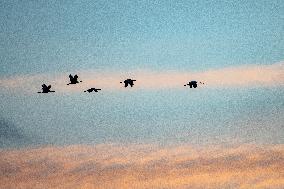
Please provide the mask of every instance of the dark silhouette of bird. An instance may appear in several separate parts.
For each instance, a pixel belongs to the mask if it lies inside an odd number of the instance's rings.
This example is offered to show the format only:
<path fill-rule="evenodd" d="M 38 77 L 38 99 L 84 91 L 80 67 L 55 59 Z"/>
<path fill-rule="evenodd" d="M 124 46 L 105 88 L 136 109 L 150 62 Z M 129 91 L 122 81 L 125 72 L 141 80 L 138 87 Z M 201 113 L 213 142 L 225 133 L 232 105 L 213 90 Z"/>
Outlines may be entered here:
<path fill-rule="evenodd" d="M 124 81 L 125 86 L 124 84 L 125 89 L 127 87 L 128 87 L 129 84 L 132 88 L 134 85 L 134 81 L 135 81 L 137 80 L 127 79 Z M 120 83 L 122 83 L 121 81 Z"/>
<path fill-rule="evenodd" d="M 190 88 L 194 87 L 192 88 L 197 88 L 197 81 L 190 81 L 189 83 L 184 85 L 184 86 L 188 86 L 186 85 L 190 86 Z"/>
<path fill-rule="evenodd" d="M 70 83 L 66 84 L 68 85 L 71 84 L 75 84 L 79 83 L 78 79 L 78 75 L 77 74 L 73 76 L 71 74 L 69 75 Z M 81 80 L 80 82 L 82 82 Z"/>
<path fill-rule="evenodd" d="M 95 92 L 97 92 L 102 89 L 91 88 L 89 89 L 88 89 L 85 91 L 83 92 L 89 92 L 90 93 L 94 91 Z"/>
<path fill-rule="evenodd" d="M 45 85 L 47 84 L 43 84 L 42 87 L 42 92 L 37 92 L 39 93 L 43 93 L 56 92 L 54 91 L 49 90 L 51 89 L 51 85 L 47 86 Z"/>

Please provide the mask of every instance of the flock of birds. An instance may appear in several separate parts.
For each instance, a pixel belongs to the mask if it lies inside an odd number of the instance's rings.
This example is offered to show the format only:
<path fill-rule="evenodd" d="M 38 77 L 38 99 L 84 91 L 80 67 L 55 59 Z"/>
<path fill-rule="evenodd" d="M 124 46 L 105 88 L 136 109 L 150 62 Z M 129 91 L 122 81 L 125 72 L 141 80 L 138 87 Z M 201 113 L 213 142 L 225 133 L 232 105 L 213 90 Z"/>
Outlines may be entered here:
<path fill-rule="evenodd" d="M 78 77 L 79 78 L 77 74 L 73 76 L 70 73 L 69 77 L 70 83 L 66 84 L 68 85 L 73 84 L 73 85 L 81 82 L 83 81 L 78 81 Z M 51 85 L 42 84 L 42 92 L 37 92 L 40 93 L 45 93 L 56 92 L 51 90 Z M 129 86 L 133 87 L 134 85 L 134 81 L 137 81 L 135 80 L 131 79 L 127 79 L 122 82 L 119 83 L 124 83 L 124 86 L 125 88 Z M 189 81 L 188 83 L 183 86 L 190 86 L 190 88 L 197 88 L 198 81 Z M 89 93 L 93 92 L 97 92 L 101 90 L 102 89 L 93 88 L 91 88 L 84 91 Z M 204 84 L 203 82 L 199 82 L 200 84 Z"/>

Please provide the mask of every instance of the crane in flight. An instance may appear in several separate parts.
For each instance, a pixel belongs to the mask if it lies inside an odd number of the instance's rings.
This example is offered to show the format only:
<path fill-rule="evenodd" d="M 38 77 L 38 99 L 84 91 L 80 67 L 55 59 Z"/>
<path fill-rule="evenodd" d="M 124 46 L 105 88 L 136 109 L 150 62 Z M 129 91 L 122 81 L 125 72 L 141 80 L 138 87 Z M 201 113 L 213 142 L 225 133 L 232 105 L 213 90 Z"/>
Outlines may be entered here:
<path fill-rule="evenodd" d="M 197 88 L 198 84 L 197 86 L 198 82 L 196 81 L 191 81 L 184 85 L 185 86 L 190 86 L 191 89 L 193 86 L 193 88 Z M 199 84 L 203 84 L 204 86 L 204 82 L 199 82 Z"/>
<path fill-rule="evenodd" d="M 132 88 L 134 85 L 134 81 L 135 81 L 137 80 L 127 79 L 125 80 L 124 81 L 124 86 L 125 88 L 128 87 L 129 84 Z M 122 83 L 121 81 L 120 83 Z"/>
<path fill-rule="evenodd" d="M 83 92 L 89 92 L 90 93 L 94 91 L 95 92 L 97 92 L 102 89 L 91 88 L 89 89 L 88 89 L 85 91 Z"/>
<path fill-rule="evenodd" d="M 77 74 L 73 76 L 70 74 L 69 77 L 70 83 L 66 84 L 68 85 L 72 84 L 76 84 L 80 82 L 81 82 L 83 81 L 78 81 L 78 75 Z"/>
<path fill-rule="evenodd" d="M 37 92 L 40 93 L 45 93 L 56 92 L 54 91 L 49 90 L 51 89 L 51 85 L 47 86 L 48 85 L 44 84 L 42 86 L 42 92 Z"/>

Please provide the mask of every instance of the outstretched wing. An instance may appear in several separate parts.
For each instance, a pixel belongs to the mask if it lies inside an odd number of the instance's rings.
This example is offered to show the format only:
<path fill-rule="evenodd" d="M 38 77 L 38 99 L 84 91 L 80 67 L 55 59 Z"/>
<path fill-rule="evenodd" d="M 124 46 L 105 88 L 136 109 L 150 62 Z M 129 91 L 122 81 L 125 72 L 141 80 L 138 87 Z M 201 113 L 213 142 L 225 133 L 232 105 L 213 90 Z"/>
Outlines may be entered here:
<path fill-rule="evenodd" d="M 71 81 L 73 78 L 73 77 L 70 73 L 69 77 Z"/>
<path fill-rule="evenodd" d="M 51 87 L 51 85 L 50 85 L 47 87 L 48 91 Z"/>

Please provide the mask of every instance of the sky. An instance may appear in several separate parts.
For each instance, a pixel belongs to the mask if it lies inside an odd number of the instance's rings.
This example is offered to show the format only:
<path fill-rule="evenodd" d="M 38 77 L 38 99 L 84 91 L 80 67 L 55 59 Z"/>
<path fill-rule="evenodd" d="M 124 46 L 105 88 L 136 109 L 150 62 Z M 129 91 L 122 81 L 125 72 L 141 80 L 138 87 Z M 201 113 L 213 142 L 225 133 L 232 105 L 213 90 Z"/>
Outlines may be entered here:
<path fill-rule="evenodd" d="M 143 189 L 152 188 L 159 189 L 166 188 L 185 189 L 189 188 L 196 189 L 203 188 L 207 189 L 224 188 L 263 189 L 267 188 L 278 189 L 283 188 L 283 172 L 279 171 L 283 166 L 283 145 L 265 146 L 261 147 L 253 145 L 237 146 L 222 148 L 214 146 L 198 148 L 188 145 L 165 147 L 142 145 L 130 145 L 124 146 L 109 144 L 93 147 L 87 146 L 49 147 L 38 149 L 30 149 L 23 151 L 10 150 L 0 155 L 3 165 L 0 173 L 3 175 L 0 184 L 5 188 L 71 188 L 97 189 L 104 188 L 115 188 L 122 189 L 139 188 Z M 13 160 L 13 165 L 7 164 Z"/>
<path fill-rule="evenodd" d="M 29 188 L 33 187 L 42 188 L 171 188 L 183 189 L 188 188 L 268 188 L 279 189 L 284 187 L 283 170 L 284 113 L 284 0 L 230 1 L 98 1 L 11 1 L 0 1 L 0 169 L 0 184 L 8 188 Z M 68 74 L 78 74 L 82 83 L 74 85 L 66 85 L 69 81 Z M 51 85 L 55 93 L 39 94 L 43 83 Z M 127 78 L 136 79 L 134 87 L 125 88 L 120 82 Z M 204 83 L 193 89 L 183 86 L 192 79 Z M 102 88 L 98 93 L 84 93 L 83 91 L 91 87 Z"/>
<path fill-rule="evenodd" d="M 284 52 L 283 29 L 284 25 L 283 18 L 284 1 L 191 1 L 186 2 L 160 1 L 77 1 L 35 1 L 13 1 L 1 1 L 0 6 L 1 47 L 0 52 L 1 69 L 0 73 L 2 77 L 20 74 L 47 73 L 86 70 L 122 71 L 135 69 L 166 70 L 183 70 L 192 71 L 229 66 L 252 64 L 270 64 L 282 61 Z"/>

